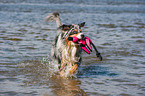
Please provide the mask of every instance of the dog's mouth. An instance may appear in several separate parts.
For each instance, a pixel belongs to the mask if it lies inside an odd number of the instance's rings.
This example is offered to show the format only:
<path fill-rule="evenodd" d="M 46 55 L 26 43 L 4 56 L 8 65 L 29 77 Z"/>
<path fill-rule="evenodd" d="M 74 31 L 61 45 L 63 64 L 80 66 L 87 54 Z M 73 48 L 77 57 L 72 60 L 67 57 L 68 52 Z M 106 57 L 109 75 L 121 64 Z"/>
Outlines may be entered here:
<path fill-rule="evenodd" d="M 68 40 L 74 42 L 76 46 L 77 45 L 80 45 L 83 50 L 87 53 L 90 54 L 92 51 L 92 46 L 91 48 L 92 42 L 90 39 L 91 38 L 86 37 L 85 35 L 80 33 L 79 35 L 75 36 L 68 37 Z"/>

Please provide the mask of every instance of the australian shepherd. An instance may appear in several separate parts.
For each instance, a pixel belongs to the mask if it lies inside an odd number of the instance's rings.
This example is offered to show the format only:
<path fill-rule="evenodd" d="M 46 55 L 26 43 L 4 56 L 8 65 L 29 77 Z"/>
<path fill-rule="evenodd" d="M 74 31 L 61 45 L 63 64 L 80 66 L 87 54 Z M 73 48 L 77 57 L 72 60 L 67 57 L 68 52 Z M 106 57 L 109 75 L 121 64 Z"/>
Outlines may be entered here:
<path fill-rule="evenodd" d="M 80 24 L 76 24 L 66 25 L 61 23 L 60 16 L 58 12 L 56 12 L 49 14 L 45 19 L 45 21 L 56 21 L 58 31 L 56 36 L 53 42 L 52 47 L 51 54 L 52 58 L 56 60 L 58 64 L 58 67 L 60 71 L 60 75 L 63 76 L 67 76 L 67 77 L 72 75 L 75 74 L 76 71 L 81 63 L 82 60 L 81 55 L 83 49 L 86 53 L 88 53 L 89 55 L 92 50 L 91 46 L 95 49 L 97 57 L 101 60 L 100 61 L 102 60 L 102 56 L 100 54 L 97 50 L 95 46 L 90 39 L 83 34 L 81 30 L 81 27 L 84 27 L 85 23 L 86 22 L 84 22 Z"/>

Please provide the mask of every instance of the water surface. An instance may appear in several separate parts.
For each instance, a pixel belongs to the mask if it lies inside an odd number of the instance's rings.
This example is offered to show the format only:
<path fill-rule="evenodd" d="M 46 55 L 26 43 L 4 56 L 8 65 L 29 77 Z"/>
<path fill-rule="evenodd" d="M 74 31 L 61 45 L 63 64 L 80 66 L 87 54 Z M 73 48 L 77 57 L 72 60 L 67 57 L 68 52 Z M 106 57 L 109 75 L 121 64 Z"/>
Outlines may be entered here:
<path fill-rule="evenodd" d="M 72 96 L 145 96 L 145 0 L 132 0 L 128 1 L 124 0 L 76 0 L 78 1 L 70 0 L 1 0 L 0 3 L 0 95 L 3 96 Z M 86 26 L 82 30 L 93 42 L 101 53 L 104 59 L 101 62 L 96 60 L 95 52 L 90 55 L 83 53 L 83 61 L 76 75 L 76 78 L 71 78 L 65 79 L 60 77 L 55 68 L 55 62 L 50 62 L 50 54 L 51 44 L 56 34 L 56 24 L 52 22 L 53 23 L 45 23 L 43 20 L 45 16 L 54 11 L 58 11 L 61 15 L 61 19 L 64 24 L 75 24 L 83 22 L 86 22 Z"/>

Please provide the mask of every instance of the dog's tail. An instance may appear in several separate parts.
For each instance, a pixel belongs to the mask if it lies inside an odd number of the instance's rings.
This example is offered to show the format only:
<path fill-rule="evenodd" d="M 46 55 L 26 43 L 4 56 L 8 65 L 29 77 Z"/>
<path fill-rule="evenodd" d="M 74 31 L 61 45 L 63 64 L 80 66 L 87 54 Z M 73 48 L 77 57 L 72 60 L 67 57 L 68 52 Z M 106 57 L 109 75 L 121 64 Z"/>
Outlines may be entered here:
<path fill-rule="evenodd" d="M 58 29 L 61 25 L 62 27 L 61 19 L 60 21 L 60 16 L 58 12 L 53 12 L 55 13 L 51 13 L 46 17 L 45 17 L 44 21 L 47 22 L 45 21 L 51 22 L 56 21 L 56 22 Z"/>

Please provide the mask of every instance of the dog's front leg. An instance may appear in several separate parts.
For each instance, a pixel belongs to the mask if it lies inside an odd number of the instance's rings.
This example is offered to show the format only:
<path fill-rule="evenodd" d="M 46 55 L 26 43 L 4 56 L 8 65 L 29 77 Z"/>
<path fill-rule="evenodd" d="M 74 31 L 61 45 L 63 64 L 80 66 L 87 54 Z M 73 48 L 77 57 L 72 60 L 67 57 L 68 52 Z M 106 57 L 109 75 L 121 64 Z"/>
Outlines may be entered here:
<path fill-rule="evenodd" d="M 70 74 L 74 74 L 78 68 L 78 64 L 76 62 L 71 68 L 69 71 Z"/>
<path fill-rule="evenodd" d="M 78 62 L 76 61 L 76 54 L 77 52 L 76 51 L 77 51 L 77 48 L 75 47 L 72 48 L 72 52 L 71 52 L 71 58 L 74 62 Z M 74 45 L 73 45 L 74 46 Z"/>
<path fill-rule="evenodd" d="M 77 59 L 79 58 L 76 57 L 77 49 L 76 47 L 73 47 L 71 54 L 71 57 L 73 64 L 70 69 L 69 72 L 70 74 L 74 74 L 78 68 L 78 63 L 77 65 L 78 61 Z"/>

